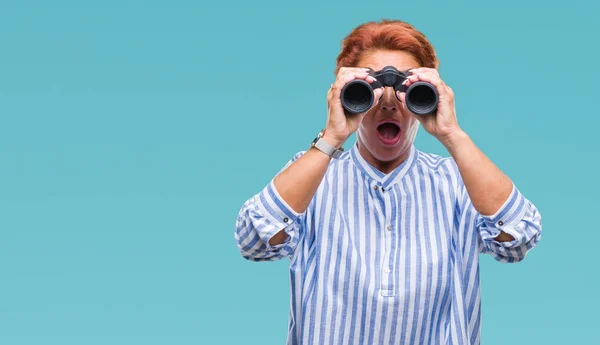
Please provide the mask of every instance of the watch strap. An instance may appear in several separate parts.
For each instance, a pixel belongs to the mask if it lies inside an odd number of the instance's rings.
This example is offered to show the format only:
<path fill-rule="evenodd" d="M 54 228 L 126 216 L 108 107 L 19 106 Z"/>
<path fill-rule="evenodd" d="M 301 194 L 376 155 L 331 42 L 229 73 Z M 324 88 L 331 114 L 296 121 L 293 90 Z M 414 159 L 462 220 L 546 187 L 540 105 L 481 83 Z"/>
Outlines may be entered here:
<path fill-rule="evenodd" d="M 324 141 L 323 136 L 324 130 L 319 133 L 319 135 L 315 139 L 311 145 L 311 147 L 315 147 L 327 155 L 335 159 L 337 159 L 341 156 L 344 151 L 343 147 L 339 149 L 330 144 L 325 140 Z"/>

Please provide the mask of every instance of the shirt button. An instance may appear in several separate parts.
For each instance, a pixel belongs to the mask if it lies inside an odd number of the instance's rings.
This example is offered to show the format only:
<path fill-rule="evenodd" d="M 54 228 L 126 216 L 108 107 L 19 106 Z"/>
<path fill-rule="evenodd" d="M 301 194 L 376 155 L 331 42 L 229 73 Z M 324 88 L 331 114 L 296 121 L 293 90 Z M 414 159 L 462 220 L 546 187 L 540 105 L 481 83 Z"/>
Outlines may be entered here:
<path fill-rule="evenodd" d="M 391 272 L 390 268 L 386 268 L 385 271 L 386 273 L 390 273 Z"/>
<path fill-rule="evenodd" d="M 392 230 L 392 226 L 391 225 L 387 227 L 387 230 L 390 231 Z"/>
<path fill-rule="evenodd" d="M 289 220 L 287 217 L 283 219 L 283 220 L 286 224 Z"/>
<path fill-rule="evenodd" d="M 375 184 L 374 189 L 377 190 L 378 188 L 377 184 L 376 186 Z"/>
<path fill-rule="evenodd" d="M 498 220 L 498 225 L 502 226 L 504 224 L 502 220 L 500 220 L 499 222 Z"/>

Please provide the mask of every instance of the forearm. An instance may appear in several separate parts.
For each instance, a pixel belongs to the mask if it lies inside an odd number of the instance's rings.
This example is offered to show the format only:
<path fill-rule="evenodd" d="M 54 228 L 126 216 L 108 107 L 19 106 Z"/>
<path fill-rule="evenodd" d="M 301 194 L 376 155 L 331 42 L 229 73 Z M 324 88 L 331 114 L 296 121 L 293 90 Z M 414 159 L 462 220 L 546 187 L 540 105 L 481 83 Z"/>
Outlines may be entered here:
<path fill-rule="evenodd" d="M 314 147 L 308 150 L 297 160 L 275 177 L 273 182 L 276 189 L 279 194 L 294 211 L 301 213 L 306 210 L 324 176 L 331 158 Z"/>
<path fill-rule="evenodd" d="M 496 213 L 508 198 L 512 190 L 512 181 L 490 160 L 483 154 L 466 133 L 462 131 L 458 131 L 441 140 L 440 140 L 454 159 L 457 165 L 470 199 L 475 209 L 482 215 L 492 215 Z"/>
<path fill-rule="evenodd" d="M 293 163 L 274 178 L 273 183 L 278 193 L 291 208 L 298 213 L 302 213 L 306 210 L 318 188 L 325 174 L 331 158 L 316 148 L 312 148 L 307 151 Z M 284 242 L 288 236 L 283 229 L 273 236 L 270 241 L 270 245 L 277 245 Z"/>
<path fill-rule="evenodd" d="M 475 209 L 482 215 L 494 215 L 506 201 L 512 192 L 513 184 L 511 180 L 490 160 L 489 160 L 464 131 L 459 131 L 440 140 L 454 159 L 456 163 L 468 194 Z M 502 242 L 508 242 L 514 240 L 514 237 L 502 231 L 495 239 Z"/>

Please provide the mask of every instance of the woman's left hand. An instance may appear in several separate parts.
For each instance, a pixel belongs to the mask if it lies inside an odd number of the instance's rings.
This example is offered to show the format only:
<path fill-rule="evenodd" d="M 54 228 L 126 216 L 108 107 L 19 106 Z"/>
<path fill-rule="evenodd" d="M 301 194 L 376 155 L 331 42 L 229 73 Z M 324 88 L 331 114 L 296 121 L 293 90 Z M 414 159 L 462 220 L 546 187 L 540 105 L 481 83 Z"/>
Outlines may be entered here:
<path fill-rule="evenodd" d="M 407 79 L 404 84 L 408 87 L 412 84 L 418 81 L 423 81 L 431 83 L 437 89 L 439 97 L 437 112 L 435 115 L 414 115 L 422 125 L 426 131 L 443 143 L 453 135 L 462 131 L 457 121 L 455 107 L 454 94 L 451 88 L 442 81 L 436 69 L 422 67 L 409 70 L 411 74 Z M 405 99 L 406 93 L 402 92 L 399 96 L 406 111 L 411 112 L 406 106 Z"/>

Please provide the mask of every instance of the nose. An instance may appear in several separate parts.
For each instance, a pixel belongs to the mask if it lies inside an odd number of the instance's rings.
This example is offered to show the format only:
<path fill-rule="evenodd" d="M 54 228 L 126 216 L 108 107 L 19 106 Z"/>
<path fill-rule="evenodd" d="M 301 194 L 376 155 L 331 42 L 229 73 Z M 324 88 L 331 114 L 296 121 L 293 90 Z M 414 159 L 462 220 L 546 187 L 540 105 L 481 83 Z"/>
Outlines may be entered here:
<path fill-rule="evenodd" d="M 398 101 L 394 93 L 394 89 L 390 87 L 386 87 L 379 101 L 380 109 L 384 111 L 394 112 L 399 110 L 399 106 Z"/>
<path fill-rule="evenodd" d="M 392 111 L 392 112 L 397 110 L 397 109 L 396 105 L 390 104 L 382 104 L 381 109 L 385 111 Z"/>

